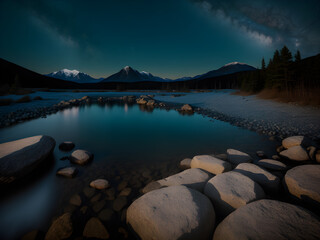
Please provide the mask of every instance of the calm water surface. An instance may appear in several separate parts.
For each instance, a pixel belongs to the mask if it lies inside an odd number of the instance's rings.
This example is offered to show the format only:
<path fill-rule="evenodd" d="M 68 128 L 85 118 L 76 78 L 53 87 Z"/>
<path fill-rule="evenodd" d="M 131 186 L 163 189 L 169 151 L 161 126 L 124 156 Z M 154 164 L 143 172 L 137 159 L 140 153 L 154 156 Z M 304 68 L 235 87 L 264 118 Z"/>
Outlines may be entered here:
<path fill-rule="evenodd" d="M 269 141 L 267 137 L 236 127 L 224 122 L 207 118 L 197 114 L 191 115 L 181 115 L 176 111 L 155 109 L 151 112 L 141 109 L 136 105 L 90 105 L 92 106 L 74 107 L 57 113 L 44 118 L 33 120 L 0 130 L 0 143 L 37 135 L 48 135 L 53 137 L 57 144 L 54 151 L 53 158 L 47 161 L 45 169 L 39 170 L 36 176 L 25 180 L 23 187 L 19 186 L 10 191 L 4 191 L 0 198 L 0 239 L 10 239 L 18 237 L 34 229 L 47 230 L 53 218 L 63 212 L 71 195 L 81 192 L 93 180 L 100 177 L 108 178 L 113 185 L 125 178 L 137 173 L 138 169 L 153 169 L 153 177 L 157 179 L 178 171 L 178 162 L 184 158 L 200 154 L 225 153 L 227 148 L 235 148 L 246 152 L 254 156 L 257 150 L 263 150 L 268 153 L 274 153 L 276 143 Z M 58 146 L 62 141 L 73 141 L 76 145 L 76 149 L 84 149 L 94 153 L 94 159 L 92 163 L 83 167 L 79 166 L 79 173 L 75 179 L 60 178 L 55 175 L 57 168 L 72 165 L 67 161 L 63 161 L 59 158 L 71 154 L 59 151 Z"/>

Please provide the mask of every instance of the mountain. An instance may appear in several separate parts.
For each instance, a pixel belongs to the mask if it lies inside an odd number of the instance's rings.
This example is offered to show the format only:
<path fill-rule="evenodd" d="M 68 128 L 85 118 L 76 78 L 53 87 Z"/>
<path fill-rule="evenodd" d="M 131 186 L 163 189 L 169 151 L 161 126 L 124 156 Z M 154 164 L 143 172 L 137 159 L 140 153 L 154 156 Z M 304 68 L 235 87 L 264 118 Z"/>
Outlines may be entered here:
<path fill-rule="evenodd" d="M 185 77 L 174 80 L 177 81 L 184 81 L 196 79 L 198 80 L 216 77 L 220 76 L 227 75 L 239 72 L 249 71 L 253 71 L 257 69 L 253 67 L 244 63 L 234 62 L 231 63 L 229 63 L 216 70 L 213 70 L 208 72 L 204 74 L 199 75 L 192 77 Z"/>
<path fill-rule="evenodd" d="M 12 87 L 12 86 L 26 88 L 59 88 L 70 89 L 79 88 L 80 84 L 68 81 L 58 79 L 49 77 L 32 71 L 0 58 L 0 85 L 4 89 Z"/>
<path fill-rule="evenodd" d="M 47 76 L 63 80 L 71 81 L 79 83 L 95 83 L 99 82 L 104 78 L 97 79 L 93 78 L 87 74 L 79 71 L 78 70 L 74 70 L 62 69 L 62 70 L 51 73 L 46 75 Z"/>
<path fill-rule="evenodd" d="M 129 83 L 134 82 L 165 82 L 172 81 L 169 79 L 164 79 L 160 77 L 154 76 L 150 73 L 143 71 L 140 72 L 134 69 L 129 66 L 126 66 L 118 72 L 106 78 L 101 81 L 102 83 L 109 82 L 125 82 Z"/>

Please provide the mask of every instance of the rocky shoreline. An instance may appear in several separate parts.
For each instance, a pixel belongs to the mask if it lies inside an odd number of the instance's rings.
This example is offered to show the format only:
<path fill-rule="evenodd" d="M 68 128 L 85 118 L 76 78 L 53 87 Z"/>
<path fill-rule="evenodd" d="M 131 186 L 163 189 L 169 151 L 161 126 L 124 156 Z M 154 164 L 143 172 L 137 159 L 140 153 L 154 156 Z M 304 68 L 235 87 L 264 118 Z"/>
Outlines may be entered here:
<path fill-rule="evenodd" d="M 59 111 L 76 106 L 83 106 L 87 104 L 117 104 L 117 103 L 121 104 L 125 103 L 130 104 L 139 104 L 144 111 L 151 111 L 155 108 L 158 108 L 168 110 L 176 110 L 184 114 L 189 114 L 194 112 L 213 119 L 230 123 L 232 125 L 240 127 L 265 135 L 269 136 L 271 140 L 276 139 L 281 141 L 283 139 L 289 136 L 296 135 L 302 135 L 319 142 L 320 138 L 319 133 L 311 126 L 291 127 L 289 123 L 285 125 L 274 122 L 269 122 L 261 120 L 251 120 L 238 117 L 234 117 L 208 109 L 205 109 L 197 107 L 191 107 L 188 111 L 181 109 L 185 104 L 159 101 L 154 99 L 154 95 L 141 95 L 140 97 L 134 96 L 112 97 L 91 97 L 85 96 L 79 99 L 72 99 L 68 101 L 62 101 L 52 106 L 46 107 L 40 107 L 32 109 L 20 110 L 4 115 L 0 117 L 0 128 L 6 127 L 36 118 L 44 118 Z"/>
<path fill-rule="evenodd" d="M 227 149 L 226 153 L 210 155 L 199 155 L 180 161 L 180 171 L 164 165 L 155 164 L 138 169 L 131 166 L 124 170 L 121 166 L 104 168 L 100 167 L 83 180 L 83 191 L 72 193 L 67 204 L 59 210 L 59 215 L 52 222 L 50 227 L 44 232 L 37 230 L 26 233 L 24 239 L 72 239 L 76 238 L 115 239 L 135 239 L 136 234 L 142 239 L 225 239 L 226 235 L 230 239 L 263 239 L 318 239 L 320 232 L 320 193 L 319 189 L 320 179 L 320 149 L 311 141 L 303 136 L 293 136 L 282 140 L 282 146 L 277 149 L 278 154 L 268 158 L 262 151 L 257 151 L 258 161 L 253 161 L 252 155 L 233 149 Z M 28 156 L 28 165 L 52 151 L 54 139 L 46 136 L 36 136 L 2 144 L 1 148 L 10 149 L 0 159 L 1 164 L 7 157 L 17 156 L 16 161 Z M 73 169 L 81 168 L 95 159 L 93 153 L 76 148 L 76 143 L 64 142 L 59 145 L 59 149 L 70 154 L 68 158 Z M 47 150 L 38 155 L 42 137 L 49 140 Z M 59 168 L 56 174 L 66 177 L 65 181 L 72 181 L 71 178 L 77 178 L 76 174 L 66 175 L 61 173 Z M 190 111 L 190 106 L 185 106 L 183 111 Z"/>

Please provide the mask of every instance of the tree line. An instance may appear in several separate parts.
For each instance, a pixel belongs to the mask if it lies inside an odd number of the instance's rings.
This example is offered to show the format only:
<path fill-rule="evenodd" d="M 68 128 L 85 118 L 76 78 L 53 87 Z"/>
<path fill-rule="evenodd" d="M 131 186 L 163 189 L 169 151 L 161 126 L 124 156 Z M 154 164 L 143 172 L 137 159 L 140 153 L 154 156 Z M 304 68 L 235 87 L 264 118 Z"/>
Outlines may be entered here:
<path fill-rule="evenodd" d="M 299 50 L 293 56 L 289 49 L 285 46 L 280 50 L 276 50 L 273 56 L 266 65 L 264 57 L 262 58 L 261 67 L 258 71 L 248 72 L 241 75 L 241 90 L 255 93 L 265 89 L 274 89 L 280 92 L 284 92 L 288 94 L 293 91 L 306 91 L 317 88 L 320 88 L 320 55 L 304 59 L 301 59 L 301 54 Z"/>

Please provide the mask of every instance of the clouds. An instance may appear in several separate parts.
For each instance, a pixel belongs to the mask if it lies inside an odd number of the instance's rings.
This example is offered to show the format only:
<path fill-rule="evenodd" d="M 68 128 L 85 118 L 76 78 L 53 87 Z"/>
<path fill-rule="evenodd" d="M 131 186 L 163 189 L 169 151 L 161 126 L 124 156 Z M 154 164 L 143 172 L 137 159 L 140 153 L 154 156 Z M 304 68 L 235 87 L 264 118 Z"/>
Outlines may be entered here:
<path fill-rule="evenodd" d="M 287 45 L 293 50 L 297 48 L 301 49 L 307 54 L 317 54 L 320 50 L 320 32 L 320 2 L 315 0 L 297 1 L 277 1 L 273 0 L 269 1 L 264 0 L 252 1 L 244 0 L 240 1 L 236 0 L 225 1 L 219 0 L 194 0 L 197 6 L 202 8 L 206 12 L 210 12 L 214 19 L 218 19 L 236 28 L 257 42 L 270 47 L 277 48 Z"/>

